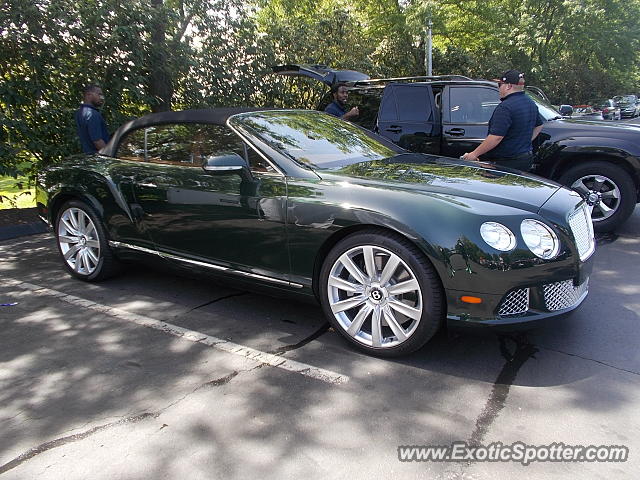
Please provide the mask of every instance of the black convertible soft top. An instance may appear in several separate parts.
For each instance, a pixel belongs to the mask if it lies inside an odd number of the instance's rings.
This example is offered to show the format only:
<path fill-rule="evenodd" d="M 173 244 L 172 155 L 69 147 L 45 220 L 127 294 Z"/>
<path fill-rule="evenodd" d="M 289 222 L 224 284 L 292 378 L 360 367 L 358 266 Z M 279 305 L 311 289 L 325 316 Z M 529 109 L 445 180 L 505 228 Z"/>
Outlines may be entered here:
<path fill-rule="evenodd" d="M 236 114 L 258 111 L 273 110 L 273 108 L 241 107 L 226 107 L 222 108 L 194 109 L 190 110 L 163 112 L 148 114 L 130 121 L 124 124 L 118 128 L 104 148 L 100 150 L 100 153 L 108 156 L 115 156 L 116 149 L 123 137 L 132 130 L 144 128 L 149 126 L 176 123 L 202 123 L 224 125 L 228 118 Z"/>

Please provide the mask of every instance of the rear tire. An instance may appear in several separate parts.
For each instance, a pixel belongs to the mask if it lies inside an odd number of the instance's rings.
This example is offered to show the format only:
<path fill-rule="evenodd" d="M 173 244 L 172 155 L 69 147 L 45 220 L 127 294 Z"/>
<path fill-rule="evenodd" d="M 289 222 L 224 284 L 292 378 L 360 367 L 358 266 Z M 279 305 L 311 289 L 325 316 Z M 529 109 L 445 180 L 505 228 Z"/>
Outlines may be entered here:
<path fill-rule="evenodd" d="M 620 167 L 611 163 L 603 161 L 593 161 L 584 163 L 571 168 L 560 177 L 559 182 L 578 192 L 593 206 L 592 215 L 594 230 L 598 232 L 611 232 L 623 224 L 631 214 L 635 208 L 637 196 L 636 186 L 628 173 Z"/>
<path fill-rule="evenodd" d="M 404 355 L 418 350 L 436 333 L 442 322 L 445 306 L 442 287 L 435 271 L 423 254 L 413 245 L 401 237 L 385 231 L 372 229 L 351 235 L 340 241 L 329 253 L 323 264 L 320 275 L 320 298 L 323 310 L 333 327 L 353 345 L 369 354 L 385 357 Z"/>
<path fill-rule="evenodd" d="M 55 231 L 58 249 L 65 268 L 74 276 L 84 281 L 99 281 L 111 277 L 120 270 L 120 263 L 114 255 L 108 244 L 105 231 L 100 220 L 92 208 L 85 203 L 77 200 L 72 200 L 67 202 L 61 207 L 56 218 Z"/>

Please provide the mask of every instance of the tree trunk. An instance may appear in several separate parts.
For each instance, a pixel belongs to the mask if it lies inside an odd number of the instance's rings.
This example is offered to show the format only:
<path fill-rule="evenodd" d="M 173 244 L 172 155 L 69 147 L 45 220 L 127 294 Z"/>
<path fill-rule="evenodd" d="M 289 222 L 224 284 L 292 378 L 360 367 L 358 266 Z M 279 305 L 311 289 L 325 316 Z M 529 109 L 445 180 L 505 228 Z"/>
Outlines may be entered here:
<path fill-rule="evenodd" d="M 153 112 L 170 111 L 173 93 L 173 81 L 169 64 L 169 56 L 166 41 L 166 26 L 167 18 L 164 11 L 163 0 L 151 0 L 151 4 L 153 9 L 153 19 L 150 23 L 151 29 L 151 49 L 150 68 L 149 93 L 155 100 L 151 107 Z"/>

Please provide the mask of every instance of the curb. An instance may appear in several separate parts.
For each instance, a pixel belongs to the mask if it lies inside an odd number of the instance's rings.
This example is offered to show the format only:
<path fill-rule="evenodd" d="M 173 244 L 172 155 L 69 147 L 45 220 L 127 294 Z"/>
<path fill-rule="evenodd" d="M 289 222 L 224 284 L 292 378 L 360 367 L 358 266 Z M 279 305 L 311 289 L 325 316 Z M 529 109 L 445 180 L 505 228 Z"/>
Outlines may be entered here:
<path fill-rule="evenodd" d="M 44 233 L 51 230 L 44 222 L 40 221 L 25 224 L 13 225 L 2 227 L 0 227 L 0 240 L 6 240 L 29 235 Z"/>

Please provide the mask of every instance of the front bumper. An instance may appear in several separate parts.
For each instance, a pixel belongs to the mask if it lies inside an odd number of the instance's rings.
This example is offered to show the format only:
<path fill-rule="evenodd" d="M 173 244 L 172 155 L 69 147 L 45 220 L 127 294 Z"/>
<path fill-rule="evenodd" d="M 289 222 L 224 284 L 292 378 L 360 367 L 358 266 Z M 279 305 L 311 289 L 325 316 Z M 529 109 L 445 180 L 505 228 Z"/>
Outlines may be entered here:
<path fill-rule="evenodd" d="M 593 267 L 593 251 L 584 261 L 580 261 L 571 272 L 565 272 L 571 277 L 564 277 L 550 274 L 536 277 L 532 274 L 527 282 L 526 277 L 506 289 L 503 294 L 482 294 L 482 303 L 476 304 L 462 303 L 461 296 L 470 294 L 451 289 L 446 292 L 448 308 L 447 320 L 448 326 L 489 326 L 493 327 L 530 326 L 542 320 L 565 315 L 576 309 L 584 301 L 588 294 L 589 280 Z"/>
<path fill-rule="evenodd" d="M 471 307 L 466 313 L 454 307 L 447 317 L 447 324 L 451 327 L 473 327 L 477 326 L 496 327 L 528 327 L 546 319 L 563 316 L 578 308 L 588 295 L 590 267 L 589 261 L 578 278 L 518 287 L 510 290 L 502 296 L 496 295 L 484 296 L 485 306 L 480 309 L 475 305 L 475 313 Z M 448 292 L 450 305 L 460 304 L 459 298 L 455 292 Z"/>

